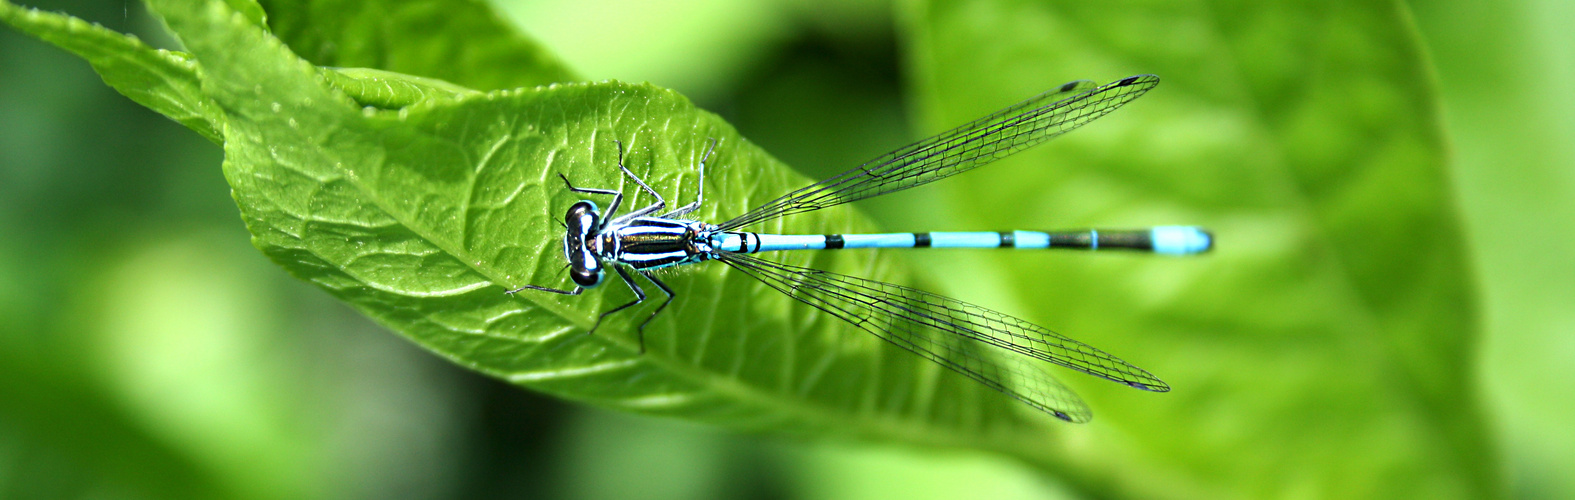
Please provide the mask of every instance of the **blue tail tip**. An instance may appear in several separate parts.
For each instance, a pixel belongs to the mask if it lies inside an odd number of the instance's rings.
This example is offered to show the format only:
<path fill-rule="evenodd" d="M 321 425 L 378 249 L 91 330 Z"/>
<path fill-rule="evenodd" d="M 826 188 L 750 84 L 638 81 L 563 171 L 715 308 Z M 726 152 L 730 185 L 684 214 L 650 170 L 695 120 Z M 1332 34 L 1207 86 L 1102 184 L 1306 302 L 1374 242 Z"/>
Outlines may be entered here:
<path fill-rule="evenodd" d="M 1201 228 L 1193 226 L 1159 226 L 1152 228 L 1151 236 L 1154 253 L 1174 255 L 1186 255 L 1202 253 L 1212 249 L 1213 235 Z"/>

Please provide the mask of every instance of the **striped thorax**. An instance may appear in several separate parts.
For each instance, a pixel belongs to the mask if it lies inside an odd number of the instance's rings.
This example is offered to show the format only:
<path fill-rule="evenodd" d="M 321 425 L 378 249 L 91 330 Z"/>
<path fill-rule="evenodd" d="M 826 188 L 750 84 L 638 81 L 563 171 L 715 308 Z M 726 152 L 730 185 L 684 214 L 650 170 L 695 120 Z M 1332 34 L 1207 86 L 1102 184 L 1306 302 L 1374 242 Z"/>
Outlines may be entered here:
<path fill-rule="evenodd" d="M 637 270 L 657 269 L 708 260 L 714 252 L 710 242 L 710 226 L 702 222 L 689 220 L 654 217 L 636 217 L 624 223 L 614 225 L 603 231 L 599 238 L 601 244 L 599 253 L 603 259 L 627 265 Z"/>

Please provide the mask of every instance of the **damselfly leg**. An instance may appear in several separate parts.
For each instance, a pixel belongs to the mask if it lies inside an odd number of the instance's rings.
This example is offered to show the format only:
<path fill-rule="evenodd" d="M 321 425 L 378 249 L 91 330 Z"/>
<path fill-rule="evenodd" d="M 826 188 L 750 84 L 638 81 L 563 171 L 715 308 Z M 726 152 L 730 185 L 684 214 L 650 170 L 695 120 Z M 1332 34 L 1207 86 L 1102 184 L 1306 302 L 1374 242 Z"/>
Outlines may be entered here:
<path fill-rule="evenodd" d="M 710 138 L 710 146 L 699 162 L 697 187 L 698 191 L 696 200 L 690 204 L 686 205 L 668 213 L 660 215 L 661 218 L 677 218 L 688 214 L 701 207 L 704 199 L 704 186 L 705 166 L 715 149 L 718 143 L 717 138 Z"/>
<path fill-rule="evenodd" d="M 618 149 L 618 166 L 621 171 L 645 191 L 649 193 L 655 198 L 656 202 L 651 205 L 630 212 L 615 219 L 604 222 L 603 227 L 616 224 L 621 224 L 638 217 L 642 217 L 661 210 L 665 207 L 665 199 L 635 174 L 626 167 L 624 161 L 625 155 L 623 143 L 615 139 Z M 606 214 L 610 217 L 615 214 L 616 210 L 609 210 Z"/>
<path fill-rule="evenodd" d="M 650 315 L 637 327 L 640 349 L 640 353 L 645 353 L 644 336 L 644 328 L 662 311 L 675 299 L 676 294 L 670 287 L 660 280 L 655 277 L 653 273 L 647 272 L 640 273 L 654 284 L 667 295 L 666 299 L 652 311 Z"/>
<path fill-rule="evenodd" d="M 646 299 L 646 295 L 629 274 L 621 266 L 613 266 L 613 268 L 636 296 L 635 300 L 616 307 L 601 314 L 593 326 L 587 333 L 592 334 L 597 330 L 604 319 L 608 316 L 622 310 L 640 303 Z M 644 353 L 643 340 L 643 336 L 642 334 L 640 352 Z"/>

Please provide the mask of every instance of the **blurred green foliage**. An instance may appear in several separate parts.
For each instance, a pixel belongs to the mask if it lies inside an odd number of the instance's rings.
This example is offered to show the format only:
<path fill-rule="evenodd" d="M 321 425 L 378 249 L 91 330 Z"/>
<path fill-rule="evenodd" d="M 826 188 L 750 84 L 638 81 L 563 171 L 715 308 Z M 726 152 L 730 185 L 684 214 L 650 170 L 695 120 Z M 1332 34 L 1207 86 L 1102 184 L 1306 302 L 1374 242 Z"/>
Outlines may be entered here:
<path fill-rule="evenodd" d="M 1007 228 L 1025 225 L 1208 223 L 1224 236 L 1221 253 L 1193 262 L 1097 256 L 1023 256 L 980 252 L 896 257 L 944 272 L 923 275 L 951 294 L 1010 310 L 1105 346 L 1167 377 L 1178 391 L 1158 398 L 1071 380 L 1100 413 L 1094 425 L 1052 429 L 1074 438 L 1028 467 L 1000 457 L 956 450 L 766 440 L 571 406 L 487 380 L 412 348 L 313 288 L 287 278 L 246 243 L 212 143 L 112 93 L 78 60 L 8 29 L 0 34 L 0 319 L 0 498 L 628 498 L 891 498 L 1097 496 L 1489 496 L 1498 491 L 1501 455 L 1516 498 L 1562 498 L 1574 494 L 1570 394 L 1571 258 L 1572 122 L 1568 92 L 1571 9 L 1555 0 L 1519 2 L 1484 13 L 1461 1 L 1413 4 L 1421 38 L 1405 5 L 1100 4 L 1013 2 L 779 2 L 516 2 L 498 7 L 551 50 L 502 56 L 487 43 L 455 44 L 439 35 L 459 28 L 484 41 L 507 38 L 484 5 L 461 1 L 435 14 L 416 1 L 376 10 L 358 2 L 266 3 L 270 27 L 313 63 L 408 72 L 489 90 L 565 80 L 573 74 L 667 85 L 727 117 L 743 135 L 815 178 L 854 164 L 915 136 L 975 116 L 1065 80 L 1155 71 L 1168 79 L 1154 94 L 1087 131 L 927 192 L 897 194 L 864 207 L 890 230 Z M 42 4 L 169 48 L 177 46 L 135 2 Z"/>

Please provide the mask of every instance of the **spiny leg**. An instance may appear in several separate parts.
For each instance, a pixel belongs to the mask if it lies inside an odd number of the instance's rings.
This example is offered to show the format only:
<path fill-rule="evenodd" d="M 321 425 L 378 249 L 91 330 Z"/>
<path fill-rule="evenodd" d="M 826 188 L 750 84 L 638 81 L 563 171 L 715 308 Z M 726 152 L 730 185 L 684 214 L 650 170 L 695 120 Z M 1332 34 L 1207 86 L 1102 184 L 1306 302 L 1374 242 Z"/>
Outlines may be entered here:
<path fill-rule="evenodd" d="M 699 162 L 699 171 L 698 192 L 696 200 L 692 203 L 684 206 L 666 214 L 660 215 L 661 218 L 675 218 L 683 216 L 697 209 L 702 205 L 704 197 L 704 185 L 705 165 L 711 156 L 719 141 L 712 137 L 710 146 Z"/>
<path fill-rule="evenodd" d="M 621 192 L 615 190 L 584 188 L 575 187 L 563 173 L 558 174 L 572 192 L 583 193 L 606 195 L 610 195 L 614 197 L 606 213 L 611 214 L 615 214 L 623 198 Z"/>
<path fill-rule="evenodd" d="M 621 141 L 614 140 L 618 147 L 619 155 L 618 166 L 623 173 L 657 200 L 653 204 L 631 212 L 611 221 L 611 223 L 621 223 L 634 218 L 644 216 L 662 210 L 665 206 L 665 199 L 624 165 L 624 149 Z M 608 216 L 615 215 L 614 211 L 609 211 Z"/>
<path fill-rule="evenodd" d="M 523 285 L 522 287 L 504 292 L 511 295 L 527 289 L 543 291 L 564 295 L 577 296 L 581 294 L 585 289 L 578 285 L 571 291 L 533 285 Z M 570 267 L 570 263 L 565 263 L 559 272 Z"/>
<path fill-rule="evenodd" d="M 651 272 L 642 272 L 640 273 L 654 284 L 668 296 L 660 305 L 655 308 L 647 319 L 641 323 L 637 329 L 639 338 L 641 355 L 645 352 L 644 341 L 644 328 L 666 307 L 674 300 L 676 294 L 668 285 L 657 279 Z"/>
<path fill-rule="evenodd" d="M 646 298 L 645 294 L 632 278 L 621 266 L 613 265 L 612 267 L 635 294 L 637 298 L 630 302 L 616 307 L 601 314 L 594 325 L 587 333 L 592 334 L 597 330 L 604 319 L 608 316 L 619 311 L 643 302 Z M 643 354 L 643 342 L 640 350 Z"/>
<path fill-rule="evenodd" d="M 579 295 L 584 291 L 583 287 L 577 286 L 571 291 L 531 285 L 525 285 L 519 288 L 507 291 L 506 294 L 513 294 L 527 289 L 543 291 L 565 295 L 575 296 Z"/>

